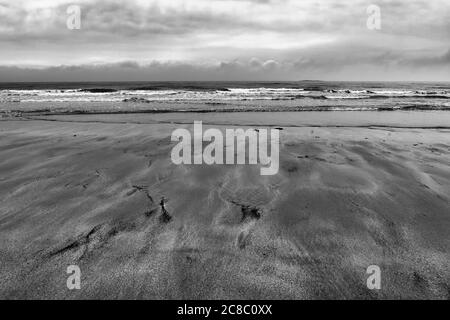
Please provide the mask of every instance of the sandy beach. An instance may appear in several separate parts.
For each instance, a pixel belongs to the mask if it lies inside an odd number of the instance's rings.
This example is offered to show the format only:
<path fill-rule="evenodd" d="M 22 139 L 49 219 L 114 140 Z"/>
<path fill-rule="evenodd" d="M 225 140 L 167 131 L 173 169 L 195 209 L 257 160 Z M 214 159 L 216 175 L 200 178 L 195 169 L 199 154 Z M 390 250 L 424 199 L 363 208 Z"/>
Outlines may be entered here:
<path fill-rule="evenodd" d="M 138 299 L 382 299 L 450 299 L 450 129 L 442 127 L 446 120 L 435 116 L 436 125 L 411 121 L 412 125 L 398 121 L 385 127 L 347 123 L 337 127 L 310 117 L 299 126 L 294 126 L 294 120 L 278 123 L 276 115 L 253 113 L 249 124 L 245 115 L 201 114 L 205 126 L 209 124 L 222 129 L 231 125 L 277 125 L 283 127 L 280 136 L 280 172 L 273 176 L 261 176 L 257 165 L 174 165 L 170 159 L 170 133 L 178 127 L 190 128 L 195 116 L 120 115 L 102 116 L 57 116 L 38 119 L 3 118 L 0 125 L 0 298 L 73 299 Z M 382 269 L 382 290 L 367 290 L 366 267 L 377 264 Z M 78 265 L 83 273 L 81 290 L 68 290 L 66 268 L 70 265 Z M 164 213 L 160 204 L 162 196 L 166 201 Z"/>

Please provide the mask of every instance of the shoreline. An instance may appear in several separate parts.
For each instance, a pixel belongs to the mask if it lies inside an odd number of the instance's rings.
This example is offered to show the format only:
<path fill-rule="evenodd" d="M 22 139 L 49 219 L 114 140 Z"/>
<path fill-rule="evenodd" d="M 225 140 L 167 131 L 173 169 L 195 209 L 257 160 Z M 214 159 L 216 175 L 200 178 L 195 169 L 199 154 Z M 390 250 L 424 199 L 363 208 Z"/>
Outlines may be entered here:
<path fill-rule="evenodd" d="M 398 111 L 394 112 L 388 111 L 315 111 L 293 112 L 286 111 L 278 112 L 253 112 L 223 112 L 205 113 L 191 112 L 149 113 L 131 113 L 110 114 L 106 113 L 92 114 L 79 114 L 75 115 L 69 114 L 37 116 L 18 117 L 17 120 L 68 122 L 114 123 L 143 124 L 191 124 L 195 121 L 201 121 L 206 124 L 221 126 L 257 126 L 274 127 L 278 126 L 291 127 L 304 127 L 367 128 L 371 127 L 384 128 L 425 129 L 450 129 L 450 113 L 446 111 Z M 16 118 L 5 118 L 0 121 L 14 120 Z"/>

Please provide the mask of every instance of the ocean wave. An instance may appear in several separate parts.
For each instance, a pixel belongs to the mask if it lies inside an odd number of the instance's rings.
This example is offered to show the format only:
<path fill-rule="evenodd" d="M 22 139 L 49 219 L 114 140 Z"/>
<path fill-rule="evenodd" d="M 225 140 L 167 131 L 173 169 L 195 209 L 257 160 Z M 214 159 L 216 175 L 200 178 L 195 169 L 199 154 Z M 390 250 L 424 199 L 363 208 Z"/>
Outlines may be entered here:
<path fill-rule="evenodd" d="M 307 98 L 312 99 L 333 99 L 337 100 L 342 99 L 450 99 L 450 91 L 446 90 L 436 91 L 398 90 L 371 90 L 327 89 L 311 87 L 299 88 L 268 88 L 264 87 L 252 88 L 234 88 L 216 87 L 184 86 L 177 89 L 164 87 L 137 87 L 129 89 L 104 88 L 100 87 L 96 88 L 41 90 L 32 89 L 14 90 L 0 90 L 0 99 L 13 98 L 21 100 L 33 98 L 37 99 L 46 100 L 59 99 L 63 98 L 67 99 L 85 97 L 92 100 L 110 98 L 112 102 L 117 100 L 120 96 L 140 97 L 144 98 L 149 97 L 160 99 L 211 100 L 258 100 L 288 100 L 303 99 Z"/>
<path fill-rule="evenodd" d="M 107 88 L 88 88 L 86 89 L 80 89 L 79 92 L 99 93 L 110 93 L 119 91 L 117 89 Z"/>
<path fill-rule="evenodd" d="M 357 96 L 359 95 L 347 96 L 326 96 L 326 98 L 331 99 L 450 99 L 450 95 L 437 95 L 427 94 L 425 95 L 363 95 Z"/>
<path fill-rule="evenodd" d="M 226 82 L 120 83 L 56 84 L 0 84 L 0 109 L 10 110 L 14 109 L 23 112 L 51 107 L 47 113 L 58 112 L 89 113 L 94 112 L 203 112 L 288 111 L 360 111 L 373 110 L 380 111 L 449 110 L 450 92 L 448 85 L 405 83 L 336 83 L 313 81 L 311 82 L 270 82 Z"/>

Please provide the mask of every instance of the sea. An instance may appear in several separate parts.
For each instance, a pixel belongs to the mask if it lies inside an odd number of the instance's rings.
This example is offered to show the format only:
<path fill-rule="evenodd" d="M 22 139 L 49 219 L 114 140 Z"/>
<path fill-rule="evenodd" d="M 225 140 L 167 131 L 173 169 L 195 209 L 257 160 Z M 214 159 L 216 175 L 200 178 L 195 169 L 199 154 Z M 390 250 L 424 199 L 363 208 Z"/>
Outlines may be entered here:
<path fill-rule="evenodd" d="M 28 114 L 50 115 L 57 114 L 158 113 L 183 112 L 254 112 L 287 111 L 291 112 L 314 111 L 418 111 L 431 110 L 450 111 L 450 82 L 359 82 L 337 81 L 308 81 L 272 82 L 268 81 L 258 82 L 253 81 L 163 82 L 105 82 L 47 83 L 43 82 L 23 83 L 0 83 L 0 113 L 2 117 L 21 116 Z"/>

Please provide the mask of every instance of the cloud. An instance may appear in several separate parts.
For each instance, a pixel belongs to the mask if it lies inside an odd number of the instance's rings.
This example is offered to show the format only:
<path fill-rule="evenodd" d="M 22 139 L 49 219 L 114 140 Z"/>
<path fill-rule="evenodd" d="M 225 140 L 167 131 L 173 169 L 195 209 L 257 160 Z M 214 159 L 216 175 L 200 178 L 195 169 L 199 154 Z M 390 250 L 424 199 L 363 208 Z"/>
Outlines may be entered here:
<path fill-rule="evenodd" d="M 255 57 L 246 60 L 238 59 L 214 63 L 182 62 L 173 61 L 167 62 L 154 61 L 150 63 L 142 64 L 136 61 L 124 61 L 113 63 L 74 65 L 68 65 L 40 68 L 0 67 L 0 81 L 16 82 L 27 81 L 40 81 L 44 79 L 48 81 L 110 81 L 111 79 L 125 81 L 163 81 L 254 80 L 298 80 L 311 79 L 334 80 L 383 80 L 387 77 L 391 80 L 417 80 L 417 74 L 421 75 L 421 80 L 448 81 L 450 72 L 450 50 L 442 55 L 430 57 L 406 57 L 394 52 L 376 52 L 369 56 L 365 56 L 361 52 L 350 56 L 338 54 L 339 49 L 334 50 L 335 58 L 331 61 L 328 55 L 318 53 L 300 57 L 294 60 L 262 60 Z"/>
<path fill-rule="evenodd" d="M 351 71 L 359 65 L 387 68 L 395 75 L 423 65 L 448 65 L 447 51 L 450 41 L 450 6 L 447 0 L 388 0 L 380 0 L 375 3 L 381 8 L 382 30 L 376 31 L 366 29 L 366 7 L 374 2 L 367 0 L 340 1 L 336 0 L 273 1 L 269 0 L 132 0 L 128 1 L 104 0 L 0 1 L 0 61 L 11 74 L 36 73 L 47 69 L 46 75 L 62 76 L 63 65 L 78 66 L 87 73 L 97 66 L 131 69 L 142 78 L 148 68 L 163 78 L 175 77 L 174 72 L 188 70 L 194 76 L 212 78 L 214 73 L 226 77 L 247 72 L 247 78 L 274 76 L 299 77 L 315 70 L 318 77 L 333 72 L 350 72 L 347 77 L 351 78 L 362 72 Z M 81 30 L 66 29 L 67 7 L 74 4 L 81 5 Z"/>
<path fill-rule="evenodd" d="M 83 31 L 71 34 L 96 37 L 139 36 L 153 37 L 161 35 L 177 35 L 204 32 L 221 31 L 237 31 L 308 32 L 328 32 L 335 33 L 348 30 L 363 31 L 367 17 L 365 8 L 373 2 L 366 0 L 356 0 L 344 2 L 338 0 L 306 1 L 242 1 L 220 0 L 193 0 L 149 1 L 86 0 L 77 2 L 82 11 Z M 71 33 L 64 29 L 67 16 L 66 9 L 76 1 L 64 1 L 44 2 L 31 5 L 32 1 L 0 2 L 0 37 L 11 40 L 20 36 L 32 38 L 64 37 Z M 384 28 L 383 32 L 392 33 L 407 33 L 413 36 L 424 36 L 428 37 L 449 35 L 449 23 L 448 3 L 444 0 L 427 1 L 423 0 L 408 1 L 394 0 L 377 1 L 381 9 Z"/>

